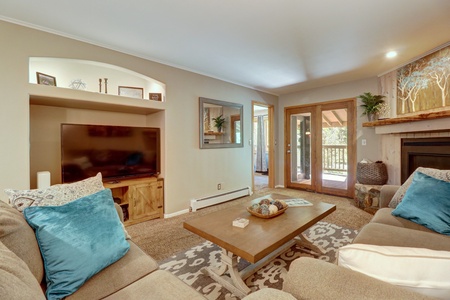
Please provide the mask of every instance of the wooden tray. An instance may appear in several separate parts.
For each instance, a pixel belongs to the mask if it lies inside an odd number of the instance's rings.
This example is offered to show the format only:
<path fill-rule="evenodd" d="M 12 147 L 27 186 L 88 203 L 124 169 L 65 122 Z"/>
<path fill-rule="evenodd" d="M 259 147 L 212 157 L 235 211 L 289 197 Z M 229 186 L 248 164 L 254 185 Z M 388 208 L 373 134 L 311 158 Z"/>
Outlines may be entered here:
<path fill-rule="evenodd" d="M 275 217 L 285 212 L 288 208 L 288 206 L 287 206 L 280 210 L 276 213 L 268 215 L 263 215 L 251 210 L 250 207 L 247 207 L 247 211 L 254 216 L 261 218 L 267 219 Z"/>

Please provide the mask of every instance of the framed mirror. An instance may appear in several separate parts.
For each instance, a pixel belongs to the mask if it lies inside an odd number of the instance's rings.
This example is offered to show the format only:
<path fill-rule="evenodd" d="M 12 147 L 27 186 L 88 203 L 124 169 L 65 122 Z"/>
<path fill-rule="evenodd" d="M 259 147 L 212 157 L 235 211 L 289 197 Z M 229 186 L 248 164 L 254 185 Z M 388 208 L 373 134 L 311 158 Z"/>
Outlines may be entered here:
<path fill-rule="evenodd" d="M 200 118 L 199 122 L 200 149 L 216 148 L 222 148 L 243 147 L 243 105 L 229 102 L 199 97 L 199 114 Z"/>

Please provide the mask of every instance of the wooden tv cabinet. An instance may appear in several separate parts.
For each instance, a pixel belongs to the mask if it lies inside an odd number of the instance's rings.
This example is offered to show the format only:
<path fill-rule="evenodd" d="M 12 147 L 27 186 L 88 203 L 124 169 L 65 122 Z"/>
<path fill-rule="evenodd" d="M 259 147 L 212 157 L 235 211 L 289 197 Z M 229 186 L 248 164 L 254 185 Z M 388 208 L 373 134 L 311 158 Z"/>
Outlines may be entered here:
<path fill-rule="evenodd" d="M 146 178 L 141 178 L 117 181 L 109 182 L 104 182 L 105 188 L 111 189 L 115 202 L 121 206 L 124 213 L 124 222 L 125 226 L 135 224 L 152 219 L 163 218 L 164 196 L 164 182 L 162 178 L 150 177 Z"/>

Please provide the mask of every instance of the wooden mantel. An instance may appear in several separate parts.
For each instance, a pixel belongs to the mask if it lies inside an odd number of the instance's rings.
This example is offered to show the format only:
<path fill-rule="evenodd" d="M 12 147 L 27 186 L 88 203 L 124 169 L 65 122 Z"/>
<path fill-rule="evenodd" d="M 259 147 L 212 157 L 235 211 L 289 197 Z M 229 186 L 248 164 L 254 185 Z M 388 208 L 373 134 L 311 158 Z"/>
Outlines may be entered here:
<path fill-rule="evenodd" d="M 376 134 L 401 134 L 423 132 L 450 132 L 450 109 L 445 111 L 438 111 L 409 116 L 387 119 L 380 120 L 372 122 L 363 123 L 363 127 L 373 127 Z"/>
<path fill-rule="evenodd" d="M 400 117 L 380 120 L 372 122 L 366 122 L 361 125 L 364 127 L 373 127 L 389 125 L 404 123 L 410 122 L 414 122 L 428 120 L 443 118 L 450 118 L 450 110 L 444 110 L 446 111 L 441 111 L 426 113 L 424 113 L 412 116 Z M 450 128 L 450 122 L 449 124 L 449 130 Z"/>

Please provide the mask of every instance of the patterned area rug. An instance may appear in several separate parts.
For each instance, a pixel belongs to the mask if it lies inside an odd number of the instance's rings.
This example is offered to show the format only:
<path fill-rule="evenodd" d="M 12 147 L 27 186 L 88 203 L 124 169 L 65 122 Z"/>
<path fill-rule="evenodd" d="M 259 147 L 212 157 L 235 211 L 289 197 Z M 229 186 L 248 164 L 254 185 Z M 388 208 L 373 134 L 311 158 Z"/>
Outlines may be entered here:
<path fill-rule="evenodd" d="M 221 249 L 216 245 L 207 241 L 184 252 L 176 254 L 172 257 L 160 262 L 160 268 L 171 272 L 209 299 L 240 299 L 209 277 L 204 275 L 200 270 L 204 267 L 209 266 L 220 266 L 220 261 Z M 319 222 L 303 233 L 303 236 L 315 245 L 319 247 L 325 254 L 317 258 L 330 262 L 335 262 L 336 258 L 337 249 L 342 246 L 349 244 L 356 236 L 357 230 L 348 229 L 326 222 Z M 304 256 L 312 257 L 313 256 L 299 250 L 296 246 L 293 246 L 285 252 L 274 259 L 256 273 L 247 278 L 245 282 L 253 291 L 266 287 L 270 287 L 278 289 L 282 288 L 283 280 L 291 262 L 297 258 Z M 249 263 L 243 259 L 240 259 L 238 268 L 240 270 L 246 267 Z"/>

